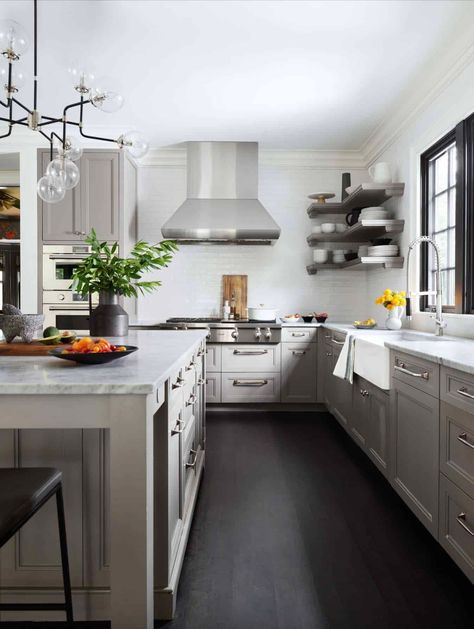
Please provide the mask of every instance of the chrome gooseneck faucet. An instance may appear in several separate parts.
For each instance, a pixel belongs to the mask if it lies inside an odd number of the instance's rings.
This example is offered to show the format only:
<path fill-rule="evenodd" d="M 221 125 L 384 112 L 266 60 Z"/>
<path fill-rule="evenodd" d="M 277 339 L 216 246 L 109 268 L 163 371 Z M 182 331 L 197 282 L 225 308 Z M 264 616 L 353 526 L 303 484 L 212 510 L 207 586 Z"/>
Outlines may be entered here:
<path fill-rule="evenodd" d="M 444 329 L 447 325 L 443 318 L 442 309 L 442 294 L 440 272 L 440 256 L 439 247 L 433 239 L 427 236 L 420 236 L 414 240 L 409 244 L 407 258 L 407 286 L 406 309 L 406 318 L 411 321 L 411 300 L 413 296 L 436 295 L 436 313 L 434 318 L 436 326 L 435 336 L 443 336 Z M 410 256 L 414 248 L 425 241 L 433 247 L 435 254 L 435 267 L 436 291 L 427 291 L 413 292 L 409 290 L 410 284 Z"/>

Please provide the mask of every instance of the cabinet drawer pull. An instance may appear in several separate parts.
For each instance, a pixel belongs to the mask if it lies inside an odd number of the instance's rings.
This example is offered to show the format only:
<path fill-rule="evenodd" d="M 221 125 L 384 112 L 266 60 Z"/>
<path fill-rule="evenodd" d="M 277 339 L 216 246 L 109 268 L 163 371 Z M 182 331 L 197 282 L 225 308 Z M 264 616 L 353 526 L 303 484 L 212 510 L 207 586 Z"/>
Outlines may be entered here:
<path fill-rule="evenodd" d="M 329 339 L 328 340 L 332 338 L 331 334 L 326 334 L 325 337 L 325 339 Z"/>
<path fill-rule="evenodd" d="M 370 396 L 369 395 L 369 391 L 364 389 L 360 389 L 360 392 L 361 396 L 366 397 Z"/>
<path fill-rule="evenodd" d="M 473 395 L 469 393 L 468 392 L 466 387 L 463 386 L 458 389 L 457 388 L 457 393 L 467 398 L 472 399 L 474 400 L 474 395 Z"/>
<path fill-rule="evenodd" d="M 344 345 L 345 341 L 339 341 L 335 339 L 333 339 L 333 343 L 339 345 Z"/>
<path fill-rule="evenodd" d="M 331 357 L 332 356 L 332 352 L 327 352 L 324 354 L 328 357 Z"/>
<path fill-rule="evenodd" d="M 199 380 L 197 382 L 198 386 L 199 386 L 203 385 L 207 383 L 207 380 L 203 379 L 204 378 L 199 378 Z"/>
<path fill-rule="evenodd" d="M 171 435 L 182 434 L 184 430 L 184 427 L 181 426 L 184 424 L 183 420 L 179 419 L 178 419 L 176 423 L 176 424 L 175 428 L 171 430 Z"/>
<path fill-rule="evenodd" d="M 456 517 L 457 521 L 462 527 L 464 529 L 470 534 L 468 535 L 474 536 L 474 531 L 465 523 L 466 517 L 466 513 L 462 512 Z"/>
<path fill-rule="evenodd" d="M 263 355 L 268 353 L 268 350 L 258 350 L 254 351 L 250 350 L 240 350 L 234 349 L 233 352 L 234 355 Z"/>
<path fill-rule="evenodd" d="M 172 389 L 176 389 L 182 387 L 185 381 L 183 378 L 179 377 L 178 377 L 176 381 L 172 386 Z"/>
<path fill-rule="evenodd" d="M 193 456 L 193 460 L 190 462 L 186 462 L 185 465 L 186 468 L 191 468 L 195 471 L 197 460 L 197 451 L 191 449 L 189 454 Z"/>
<path fill-rule="evenodd" d="M 193 361 L 191 361 L 188 366 L 185 367 L 186 372 L 187 371 L 191 371 L 195 365 L 195 362 Z"/>
<path fill-rule="evenodd" d="M 197 399 L 196 395 L 195 394 L 191 394 L 190 398 L 187 400 L 186 405 L 187 406 L 192 406 L 196 403 Z"/>
<path fill-rule="evenodd" d="M 234 380 L 233 382 L 233 386 L 240 387 L 259 387 L 264 386 L 268 384 L 268 380 Z"/>
<path fill-rule="evenodd" d="M 306 334 L 302 332 L 296 333 L 297 332 L 293 332 L 292 335 L 294 337 L 302 337 L 306 336 Z"/>
<path fill-rule="evenodd" d="M 465 445 L 472 449 L 474 449 L 474 444 L 470 443 L 467 438 L 467 433 L 463 432 L 465 433 L 462 433 L 457 436 L 457 440 L 458 440 Z"/>
<path fill-rule="evenodd" d="M 301 356 L 306 354 L 306 351 L 304 350 L 294 350 L 293 349 L 292 354 L 296 356 Z"/>
<path fill-rule="evenodd" d="M 201 349 L 197 352 L 197 357 L 199 357 L 203 356 L 205 352 L 203 351 L 205 350 Z"/>
<path fill-rule="evenodd" d="M 394 369 L 400 372 L 413 377 L 420 378 L 427 380 L 429 380 L 429 372 L 424 372 L 420 373 L 411 371 L 406 368 L 404 363 L 401 363 L 394 365 Z"/>

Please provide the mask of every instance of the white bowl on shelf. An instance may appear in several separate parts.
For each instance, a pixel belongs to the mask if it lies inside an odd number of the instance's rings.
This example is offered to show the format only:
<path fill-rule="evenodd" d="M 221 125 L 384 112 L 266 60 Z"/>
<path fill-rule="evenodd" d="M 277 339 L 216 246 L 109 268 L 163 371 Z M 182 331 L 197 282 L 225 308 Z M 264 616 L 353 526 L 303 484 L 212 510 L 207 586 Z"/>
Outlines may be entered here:
<path fill-rule="evenodd" d="M 333 262 L 336 263 L 342 263 L 346 261 L 344 255 L 334 255 L 333 258 Z"/>
<path fill-rule="evenodd" d="M 336 229 L 336 227 L 335 223 L 324 223 L 321 225 L 322 233 L 328 234 L 331 233 L 334 233 Z"/>
<path fill-rule="evenodd" d="M 336 232 L 338 233 L 342 233 L 346 231 L 348 227 L 346 224 L 341 223 L 337 223 L 336 226 Z"/>
<path fill-rule="evenodd" d="M 314 249 L 313 252 L 313 259 L 315 263 L 317 263 L 322 264 L 327 262 L 328 260 L 328 250 L 322 249 Z"/>

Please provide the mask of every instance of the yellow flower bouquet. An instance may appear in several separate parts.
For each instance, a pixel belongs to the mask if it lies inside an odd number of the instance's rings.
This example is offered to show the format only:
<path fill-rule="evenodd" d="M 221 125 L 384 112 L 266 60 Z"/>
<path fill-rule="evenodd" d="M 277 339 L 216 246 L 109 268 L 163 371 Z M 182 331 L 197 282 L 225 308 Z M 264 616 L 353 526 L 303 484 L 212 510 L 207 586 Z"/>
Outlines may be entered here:
<path fill-rule="evenodd" d="M 379 305 L 383 305 L 386 309 L 390 311 L 397 307 L 402 307 L 406 305 L 406 295 L 405 291 L 394 291 L 390 289 L 386 289 L 383 294 L 376 298 L 375 303 Z"/>

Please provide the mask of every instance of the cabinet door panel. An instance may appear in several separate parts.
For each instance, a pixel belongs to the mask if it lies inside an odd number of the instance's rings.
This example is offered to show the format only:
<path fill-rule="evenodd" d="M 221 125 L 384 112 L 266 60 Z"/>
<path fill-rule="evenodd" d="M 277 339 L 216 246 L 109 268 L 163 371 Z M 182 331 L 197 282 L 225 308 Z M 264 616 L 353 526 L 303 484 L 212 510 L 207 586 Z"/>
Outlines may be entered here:
<path fill-rule="evenodd" d="M 375 386 L 369 386 L 368 422 L 367 445 L 367 452 L 369 456 L 382 473 L 387 476 L 388 472 L 388 435 L 389 413 L 389 395 Z"/>
<path fill-rule="evenodd" d="M 74 189 L 66 191 L 65 199 L 55 204 L 50 204 L 44 203 L 38 196 L 38 201 L 42 223 L 43 240 L 65 242 L 82 240 L 84 236 L 74 233 L 84 231 L 81 212 L 81 204 L 80 187 L 78 184 Z M 42 151 L 38 154 L 39 172 L 39 177 L 43 176 L 50 160 L 50 150 Z"/>
<path fill-rule="evenodd" d="M 119 154 L 115 152 L 100 151 L 94 152 L 84 152 L 80 161 L 81 177 L 80 185 L 81 195 L 81 204 L 83 213 L 84 229 L 88 234 L 93 227 L 101 240 L 119 240 L 119 209 L 120 203 L 119 196 L 120 192 L 119 183 Z"/>
<path fill-rule="evenodd" d="M 68 430 L 37 430 L 30 429 L 16 431 L 13 446 L 13 465 L 21 467 L 55 467 L 62 471 L 66 522 L 72 586 L 80 587 L 83 585 L 82 576 L 82 431 L 74 429 Z M 24 586 L 62 586 L 62 576 L 56 506 L 55 499 L 50 499 L 19 532 L 16 536 L 3 547 L 0 566 L 1 574 L 0 581 L 3 587 Z"/>
<path fill-rule="evenodd" d="M 391 483 L 402 498 L 434 536 L 437 536 L 438 526 L 439 443 L 439 400 L 415 388 L 394 380 L 394 387 L 392 391 L 392 403 L 390 429 L 391 437 Z"/>
<path fill-rule="evenodd" d="M 317 376 L 317 345 L 313 343 L 305 345 L 298 343 L 282 343 L 282 392 L 281 401 L 291 403 L 311 403 L 316 402 Z"/>
<path fill-rule="evenodd" d="M 340 351 L 332 349 L 332 362 L 330 375 L 331 387 L 332 404 L 331 404 L 334 415 L 339 422 L 344 428 L 349 429 L 349 420 L 352 414 L 352 400 L 353 386 L 347 381 L 332 375 L 336 364 L 339 357 Z"/>
<path fill-rule="evenodd" d="M 368 429 L 369 409 L 369 385 L 365 380 L 359 377 L 355 377 L 353 387 L 353 402 L 352 411 L 350 415 L 350 431 L 353 438 L 361 447 L 365 449 L 366 445 Z"/>
<path fill-rule="evenodd" d="M 207 373 L 206 382 L 206 400 L 208 404 L 217 403 L 221 402 L 221 373 Z"/>

